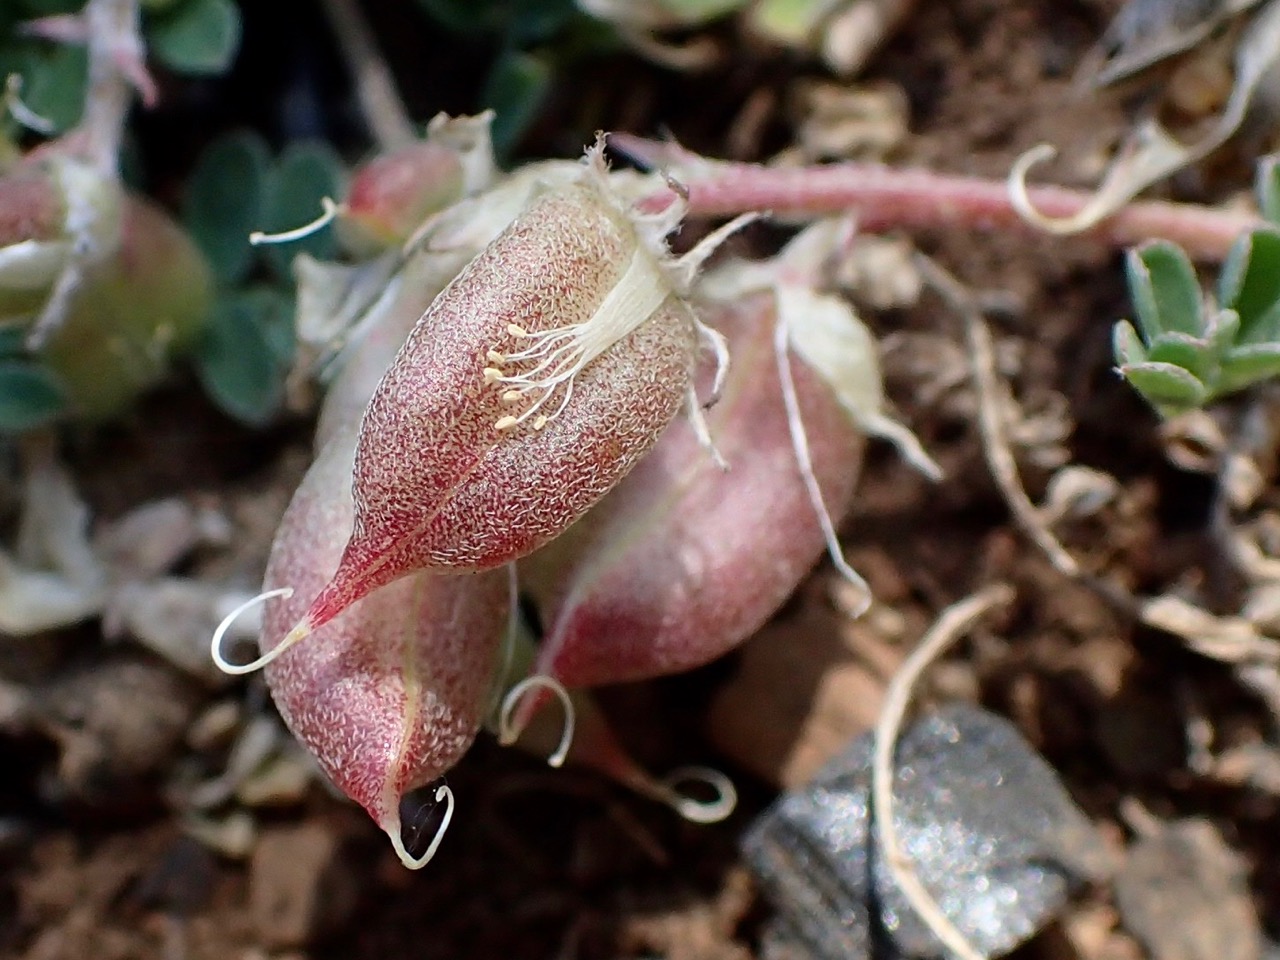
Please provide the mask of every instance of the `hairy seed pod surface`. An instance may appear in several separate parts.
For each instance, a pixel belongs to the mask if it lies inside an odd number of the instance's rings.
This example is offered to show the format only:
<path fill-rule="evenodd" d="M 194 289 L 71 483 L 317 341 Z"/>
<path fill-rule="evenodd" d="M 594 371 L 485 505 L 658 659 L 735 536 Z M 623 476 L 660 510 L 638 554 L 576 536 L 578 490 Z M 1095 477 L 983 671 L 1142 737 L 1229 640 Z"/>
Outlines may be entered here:
<path fill-rule="evenodd" d="M 439 576 L 425 572 L 399 580 L 356 603 L 310 637 L 307 643 L 265 666 L 268 685 L 284 720 L 337 786 L 368 811 L 409 866 L 421 866 L 402 849 L 399 803 L 404 793 L 435 780 L 454 765 L 474 740 L 487 706 L 508 614 L 508 579 L 503 571 L 470 576 Z M 264 580 L 267 587 L 291 586 L 292 596 L 270 600 L 265 610 L 261 646 L 265 654 L 274 648 L 328 580 L 350 531 L 353 515 L 350 491 L 354 430 L 338 431 L 313 464 L 294 497 L 279 528 Z"/>
<path fill-rule="evenodd" d="M 631 681 L 688 670 L 722 655 L 758 629 L 786 600 L 822 553 L 825 540 L 797 462 L 775 354 L 776 303 L 772 293 L 747 297 L 712 314 L 713 322 L 727 334 L 733 359 L 722 397 L 707 419 L 715 442 L 730 464 L 727 474 L 702 457 L 692 431 L 673 426 L 652 453 L 606 498 L 562 538 L 522 562 L 522 580 L 532 591 L 548 627 L 533 670 L 572 688 Z M 815 477 L 830 515 L 839 519 L 850 506 L 865 442 L 827 383 L 793 353 L 788 359 Z M 522 704 L 527 719 L 534 698 Z"/>
<path fill-rule="evenodd" d="M 373 395 L 361 426 L 354 475 L 355 524 L 337 572 L 287 639 L 294 643 L 373 589 L 416 570 L 475 571 L 493 568 L 523 556 L 557 536 L 613 487 L 654 443 L 690 392 L 691 371 L 702 327 L 679 291 L 662 242 L 670 219 L 649 223 L 633 215 L 611 194 L 602 160 L 596 151 L 578 183 L 546 191 L 464 269 L 423 315 Z"/>

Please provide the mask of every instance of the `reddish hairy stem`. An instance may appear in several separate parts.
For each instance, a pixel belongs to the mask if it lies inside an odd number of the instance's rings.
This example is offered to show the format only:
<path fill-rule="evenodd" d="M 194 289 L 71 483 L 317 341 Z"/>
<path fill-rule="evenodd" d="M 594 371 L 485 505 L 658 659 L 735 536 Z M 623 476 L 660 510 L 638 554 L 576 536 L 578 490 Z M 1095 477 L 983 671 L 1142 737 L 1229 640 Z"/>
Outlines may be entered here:
<path fill-rule="evenodd" d="M 957 226 L 986 230 L 1040 231 L 1013 210 L 1006 184 L 981 178 L 941 174 L 923 170 L 902 170 L 870 163 L 843 163 L 795 168 L 771 168 L 753 164 L 700 162 L 687 173 L 676 174 L 689 191 L 689 216 L 725 216 L 752 210 L 766 210 L 778 215 L 824 215 L 857 211 L 861 230 L 877 231 L 898 227 L 931 228 Z M 1222 260 L 1239 234 L 1264 224 L 1256 214 L 1226 211 L 1193 204 L 1147 201 L 1132 203 L 1083 235 L 1117 246 L 1129 246 L 1156 237 L 1180 244 L 1194 259 Z M 1065 217 L 1079 210 L 1091 197 L 1086 192 L 1048 185 L 1029 190 L 1034 207 L 1049 217 Z M 648 159 L 659 155 L 644 142 L 627 136 L 610 139 L 630 155 Z M 666 191 L 641 201 L 646 210 L 662 209 L 671 199 Z"/>

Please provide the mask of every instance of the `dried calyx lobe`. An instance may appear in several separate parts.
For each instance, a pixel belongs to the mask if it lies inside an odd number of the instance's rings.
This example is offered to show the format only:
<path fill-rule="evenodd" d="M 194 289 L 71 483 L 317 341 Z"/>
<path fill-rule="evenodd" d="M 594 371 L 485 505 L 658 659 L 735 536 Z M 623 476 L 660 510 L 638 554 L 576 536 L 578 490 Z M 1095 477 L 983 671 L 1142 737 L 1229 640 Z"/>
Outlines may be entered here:
<path fill-rule="evenodd" d="M 360 429 L 354 469 L 354 529 L 334 576 L 286 639 L 295 643 L 370 591 L 416 570 L 475 571 L 492 569 L 527 554 L 560 534 L 617 483 L 650 448 L 687 396 L 701 327 L 678 291 L 661 242 L 672 221 L 641 222 L 612 195 L 597 147 L 577 183 L 545 192 L 466 267 L 418 322 L 373 395 Z"/>

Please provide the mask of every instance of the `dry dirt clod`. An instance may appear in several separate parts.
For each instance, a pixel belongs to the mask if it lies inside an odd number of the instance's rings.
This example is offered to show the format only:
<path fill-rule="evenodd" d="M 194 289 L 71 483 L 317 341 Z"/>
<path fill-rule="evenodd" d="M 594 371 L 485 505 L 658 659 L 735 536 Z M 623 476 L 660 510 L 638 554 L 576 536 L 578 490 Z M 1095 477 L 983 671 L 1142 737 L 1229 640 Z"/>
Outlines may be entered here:
<path fill-rule="evenodd" d="M 744 646 L 738 675 L 719 692 L 708 713 L 708 735 L 717 748 L 746 769 L 770 783 L 786 788 L 802 784 L 854 737 L 874 726 L 886 682 L 902 657 L 863 621 L 844 623 L 819 615 L 809 615 L 798 621 L 772 623 Z"/>
<path fill-rule="evenodd" d="M 95 535 L 93 546 L 116 581 L 132 579 L 145 580 L 167 572 L 194 548 L 204 543 L 226 545 L 232 537 L 230 522 L 215 506 L 197 506 L 180 497 L 170 497 L 142 504 L 112 523 L 105 524 Z"/>
<path fill-rule="evenodd" d="M 151 660 L 121 654 L 71 668 L 47 684 L 36 697 L 35 724 L 61 747 L 56 774 L 47 784 L 53 799 L 110 805 L 121 802 L 147 779 L 164 769 L 182 743 L 183 736 L 200 705 L 201 696 L 194 686 Z"/>
<path fill-rule="evenodd" d="M 311 822 L 298 826 L 276 828 L 262 833 L 251 859 L 249 885 L 251 911 L 261 944 L 272 949 L 299 947 L 314 940 L 318 935 L 341 925 L 355 904 L 353 877 L 341 864 L 341 838 L 321 823 Z"/>
<path fill-rule="evenodd" d="M 1217 828 L 1207 820 L 1195 818 L 1162 824 L 1146 815 L 1147 829 L 1134 845 L 1114 881 L 1115 896 L 1123 924 L 1145 944 L 1151 956 L 1166 960 L 1258 960 L 1261 954 L 1261 930 L 1247 884 L 1246 865 L 1242 857 L 1227 846 Z"/>

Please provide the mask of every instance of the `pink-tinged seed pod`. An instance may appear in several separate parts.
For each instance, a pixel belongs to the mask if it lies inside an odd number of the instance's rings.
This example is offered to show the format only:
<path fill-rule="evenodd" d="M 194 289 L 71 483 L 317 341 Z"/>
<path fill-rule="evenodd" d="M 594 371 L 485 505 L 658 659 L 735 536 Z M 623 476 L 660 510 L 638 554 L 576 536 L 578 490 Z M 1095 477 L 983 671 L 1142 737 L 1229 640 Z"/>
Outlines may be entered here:
<path fill-rule="evenodd" d="M 670 261 L 662 239 L 674 223 L 669 213 L 647 221 L 636 216 L 612 195 L 598 144 L 578 183 L 546 191 L 466 267 L 423 315 L 373 395 L 361 426 L 355 466 L 355 526 L 336 573 L 283 643 L 296 643 L 375 588 L 418 570 L 455 572 L 491 569 L 526 555 L 560 534 L 632 469 L 691 394 L 691 375 L 700 336 L 716 339 L 703 328 L 680 292 L 689 269 Z"/>
<path fill-rule="evenodd" d="M 399 804 L 404 793 L 435 780 L 453 766 L 473 742 L 487 708 L 509 612 L 508 574 L 497 571 L 471 576 L 442 576 L 420 572 L 372 593 L 314 632 L 306 645 L 283 658 L 269 660 L 265 668 L 268 686 L 285 722 L 336 785 L 364 808 L 388 835 L 402 861 L 413 869 L 424 865 L 435 851 L 439 835 L 422 857 L 412 859 L 402 844 Z M 268 591 L 288 587 L 266 605 L 260 647 L 267 658 L 327 582 L 350 532 L 354 513 L 350 490 L 355 433 L 350 429 L 338 432 L 320 454 L 294 496 L 277 533 L 264 580 Z M 234 668 L 221 658 L 217 638 L 214 657 L 229 672 L 247 672 L 263 662 Z M 436 794 L 452 806 L 452 796 L 443 786 Z"/>
<path fill-rule="evenodd" d="M 103 212 L 102 220 L 118 226 L 118 212 L 105 210 L 106 204 L 118 208 L 119 192 L 103 187 L 76 162 L 58 159 L 43 161 L 24 159 L 0 178 L 0 324 L 13 325 L 26 322 L 39 311 L 71 252 L 71 232 L 67 225 L 71 210 Z"/>
<path fill-rule="evenodd" d="M 706 461 L 689 430 L 668 430 L 653 452 L 605 499 L 563 537 L 521 563 L 522 584 L 533 593 L 547 627 L 533 671 L 571 688 L 638 680 L 688 670 L 722 655 L 758 629 L 786 600 L 823 551 L 824 536 L 796 456 L 775 350 L 776 301 L 772 292 L 745 297 L 710 316 L 727 335 L 734 360 L 720 401 L 707 418 L 712 437 L 732 468 L 725 474 Z M 838 519 L 849 509 L 863 452 L 863 437 L 827 382 L 791 352 L 789 364 L 814 476 L 830 516 Z M 515 729 L 521 729 L 542 697 L 528 696 L 516 716 Z"/>
<path fill-rule="evenodd" d="M 64 234 L 67 202 L 53 175 L 38 164 L 26 163 L 0 178 L 0 249 L 21 241 L 55 239 Z"/>
<path fill-rule="evenodd" d="M 339 239 L 347 249 L 358 255 L 367 255 L 404 243 L 430 214 L 443 209 L 462 197 L 466 186 L 463 162 L 457 150 L 426 139 L 370 159 L 353 171 L 346 198 L 336 224 Z"/>

